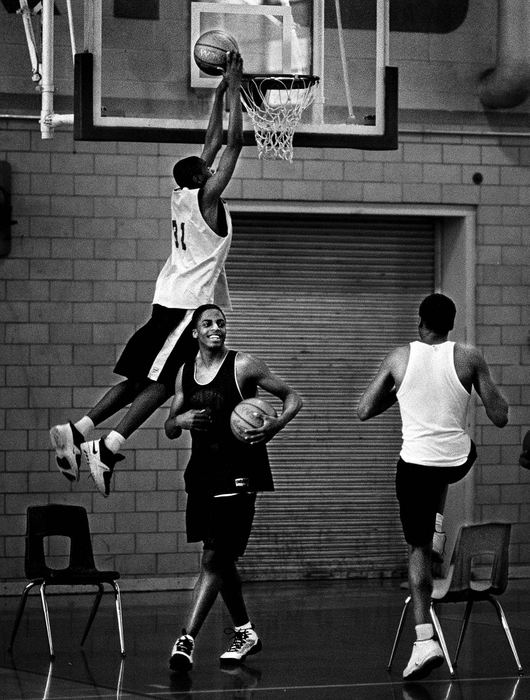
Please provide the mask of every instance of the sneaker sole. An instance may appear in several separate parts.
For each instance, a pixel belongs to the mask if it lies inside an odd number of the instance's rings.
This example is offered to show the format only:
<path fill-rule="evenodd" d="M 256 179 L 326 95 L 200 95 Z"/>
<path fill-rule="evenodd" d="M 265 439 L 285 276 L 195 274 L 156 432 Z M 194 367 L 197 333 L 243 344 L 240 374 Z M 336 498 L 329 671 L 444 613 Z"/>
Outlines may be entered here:
<path fill-rule="evenodd" d="M 56 461 L 59 471 L 70 481 L 79 481 L 80 454 L 76 455 L 73 451 L 76 447 L 70 448 L 69 443 L 65 441 L 61 432 L 56 428 L 52 428 L 49 433 L 52 446 L 56 452 Z M 73 462 L 71 461 L 73 455 Z"/>
<path fill-rule="evenodd" d="M 424 678 L 430 674 L 432 670 L 441 666 L 444 662 L 444 658 L 437 656 L 427 661 L 418 669 L 405 677 L 404 675 L 404 680 L 416 680 Z"/>
<path fill-rule="evenodd" d="M 259 653 L 262 649 L 262 643 L 260 639 L 258 639 L 257 643 L 245 654 L 238 658 L 223 658 L 223 656 L 220 657 L 220 661 L 221 665 L 237 665 L 241 663 L 249 656 Z"/>

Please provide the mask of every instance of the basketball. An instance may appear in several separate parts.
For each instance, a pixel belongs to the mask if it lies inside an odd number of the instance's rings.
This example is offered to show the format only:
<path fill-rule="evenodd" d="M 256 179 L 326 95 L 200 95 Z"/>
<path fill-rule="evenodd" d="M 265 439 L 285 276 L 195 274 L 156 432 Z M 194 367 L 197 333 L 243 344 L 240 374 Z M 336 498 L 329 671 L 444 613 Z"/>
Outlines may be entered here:
<path fill-rule="evenodd" d="M 249 429 L 258 428 L 263 424 L 263 420 L 262 416 L 267 415 L 275 418 L 277 414 L 273 406 L 266 401 L 256 397 L 255 398 L 245 399 L 236 406 L 231 414 L 230 425 L 233 433 L 236 438 L 241 441 L 246 441 L 245 431 Z"/>
<path fill-rule="evenodd" d="M 236 41 L 232 36 L 221 30 L 211 30 L 202 34 L 194 45 L 194 59 L 198 67 L 205 73 L 209 75 L 221 75 L 226 68 L 227 54 L 230 51 L 240 52 Z"/>

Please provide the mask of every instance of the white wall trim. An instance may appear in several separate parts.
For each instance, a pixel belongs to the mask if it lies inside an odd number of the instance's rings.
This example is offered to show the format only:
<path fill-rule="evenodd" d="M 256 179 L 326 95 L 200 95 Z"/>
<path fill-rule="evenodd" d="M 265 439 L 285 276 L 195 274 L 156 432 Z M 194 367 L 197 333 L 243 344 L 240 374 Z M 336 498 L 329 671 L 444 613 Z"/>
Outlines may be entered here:
<path fill-rule="evenodd" d="M 252 212 L 257 214 L 273 212 L 299 214 L 359 215 L 372 216 L 380 215 L 393 216 L 424 216 L 438 219 L 435 248 L 435 284 L 437 290 L 453 298 L 458 310 L 455 326 L 452 336 L 454 340 L 471 344 L 475 344 L 476 304 L 475 296 L 476 280 L 476 210 L 472 206 L 428 204 L 343 203 L 294 201 L 230 200 L 231 212 Z M 447 502 L 444 526 L 447 533 L 447 551 L 451 551 L 460 525 L 464 522 L 474 522 L 474 474 L 473 469 L 464 480 L 453 486 Z M 468 431 L 473 438 L 475 430 L 475 400 L 472 396 L 468 420 Z"/>

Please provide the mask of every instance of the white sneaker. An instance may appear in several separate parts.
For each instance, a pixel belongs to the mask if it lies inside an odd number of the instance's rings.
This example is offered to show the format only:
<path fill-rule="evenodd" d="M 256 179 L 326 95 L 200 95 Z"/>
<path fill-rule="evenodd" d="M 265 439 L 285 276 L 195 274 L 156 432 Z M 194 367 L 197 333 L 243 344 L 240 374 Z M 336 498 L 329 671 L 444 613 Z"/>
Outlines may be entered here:
<path fill-rule="evenodd" d="M 241 662 L 248 656 L 259 652 L 262 648 L 262 644 L 253 628 L 248 628 L 240 630 L 232 629 L 233 637 L 227 651 L 220 656 L 221 663 L 237 663 Z"/>
<path fill-rule="evenodd" d="M 70 423 L 53 426 L 49 431 L 51 443 L 56 452 L 56 461 L 59 471 L 70 481 L 78 481 L 81 458 L 80 446 L 84 439 L 82 435 L 70 421 Z"/>
<path fill-rule="evenodd" d="M 412 654 L 406 667 L 403 672 L 403 678 L 409 680 L 422 678 L 426 676 L 435 668 L 443 664 L 444 658 L 443 652 L 438 642 L 432 638 L 427 640 L 419 641 L 414 642 Z"/>
<path fill-rule="evenodd" d="M 91 476 L 94 481 L 97 488 L 104 497 L 108 497 L 110 490 L 110 485 L 115 464 L 124 459 L 123 455 L 112 453 L 107 447 L 103 439 L 86 441 L 81 444 L 81 452 L 85 460 L 90 471 Z"/>
<path fill-rule="evenodd" d="M 193 661 L 194 640 L 183 628 L 182 634 L 175 642 L 172 649 L 169 661 L 169 668 L 173 671 L 186 671 L 192 669 Z"/>

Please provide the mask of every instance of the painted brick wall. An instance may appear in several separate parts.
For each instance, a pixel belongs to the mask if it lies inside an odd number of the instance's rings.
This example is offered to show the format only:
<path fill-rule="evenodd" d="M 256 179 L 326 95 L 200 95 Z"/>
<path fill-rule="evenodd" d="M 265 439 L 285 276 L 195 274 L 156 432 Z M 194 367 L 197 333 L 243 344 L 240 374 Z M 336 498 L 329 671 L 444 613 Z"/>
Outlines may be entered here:
<path fill-rule="evenodd" d="M 130 579 L 171 578 L 171 585 L 188 586 L 198 568 L 198 549 L 185 544 L 182 479 L 188 446 L 167 441 L 162 428 L 167 408 L 159 410 L 130 441 L 126 465 L 118 468 L 113 496 L 103 500 L 85 475 L 73 489 L 56 471 L 48 441 L 49 425 L 82 415 L 116 379 L 112 372 L 113 361 L 130 333 L 148 317 L 156 275 L 166 255 L 171 166 L 176 158 L 188 152 L 185 146 L 127 143 L 74 143 L 70 131 L 57 132 L 54 140 L 42 141 L 36 122 L 0 119 L 0 157 L 12 166 L 13 242 L 10 256 L 0 260 L 0 338 L 2 345 L 0 404 L 0 552 L 4 587 L 23 575 L 23 537 L 26 505 L 56 501 L 80 503 L 89 509 L 99 566 L 117 568 Z M 226 198 L 330 202 L 437 204 L 473 205 L 477 211 L 476 310 L 476 338 L 511 404 L 511 424 L 501 432 L 489 425 L 481 408 L 477 416 L 477 442 L 480 447 L 480 464 L 476 469 L 476 518 L 506 518 L 514 523 L 511 562 L 530 572 L 530 474 L 517 467 L 521 438 L 529 426 L 528 257 L 530 186 L 530 140 L 512 137 L 422 135 L 401 133 L 399 150 L 387 153 L 333 149 L 298 149 L 293 164 L 256 161 L 254 148 L 245 150 Z M 472 175 L 479 170 L 485 178 L 481 186 L 474 185 Z"/>

